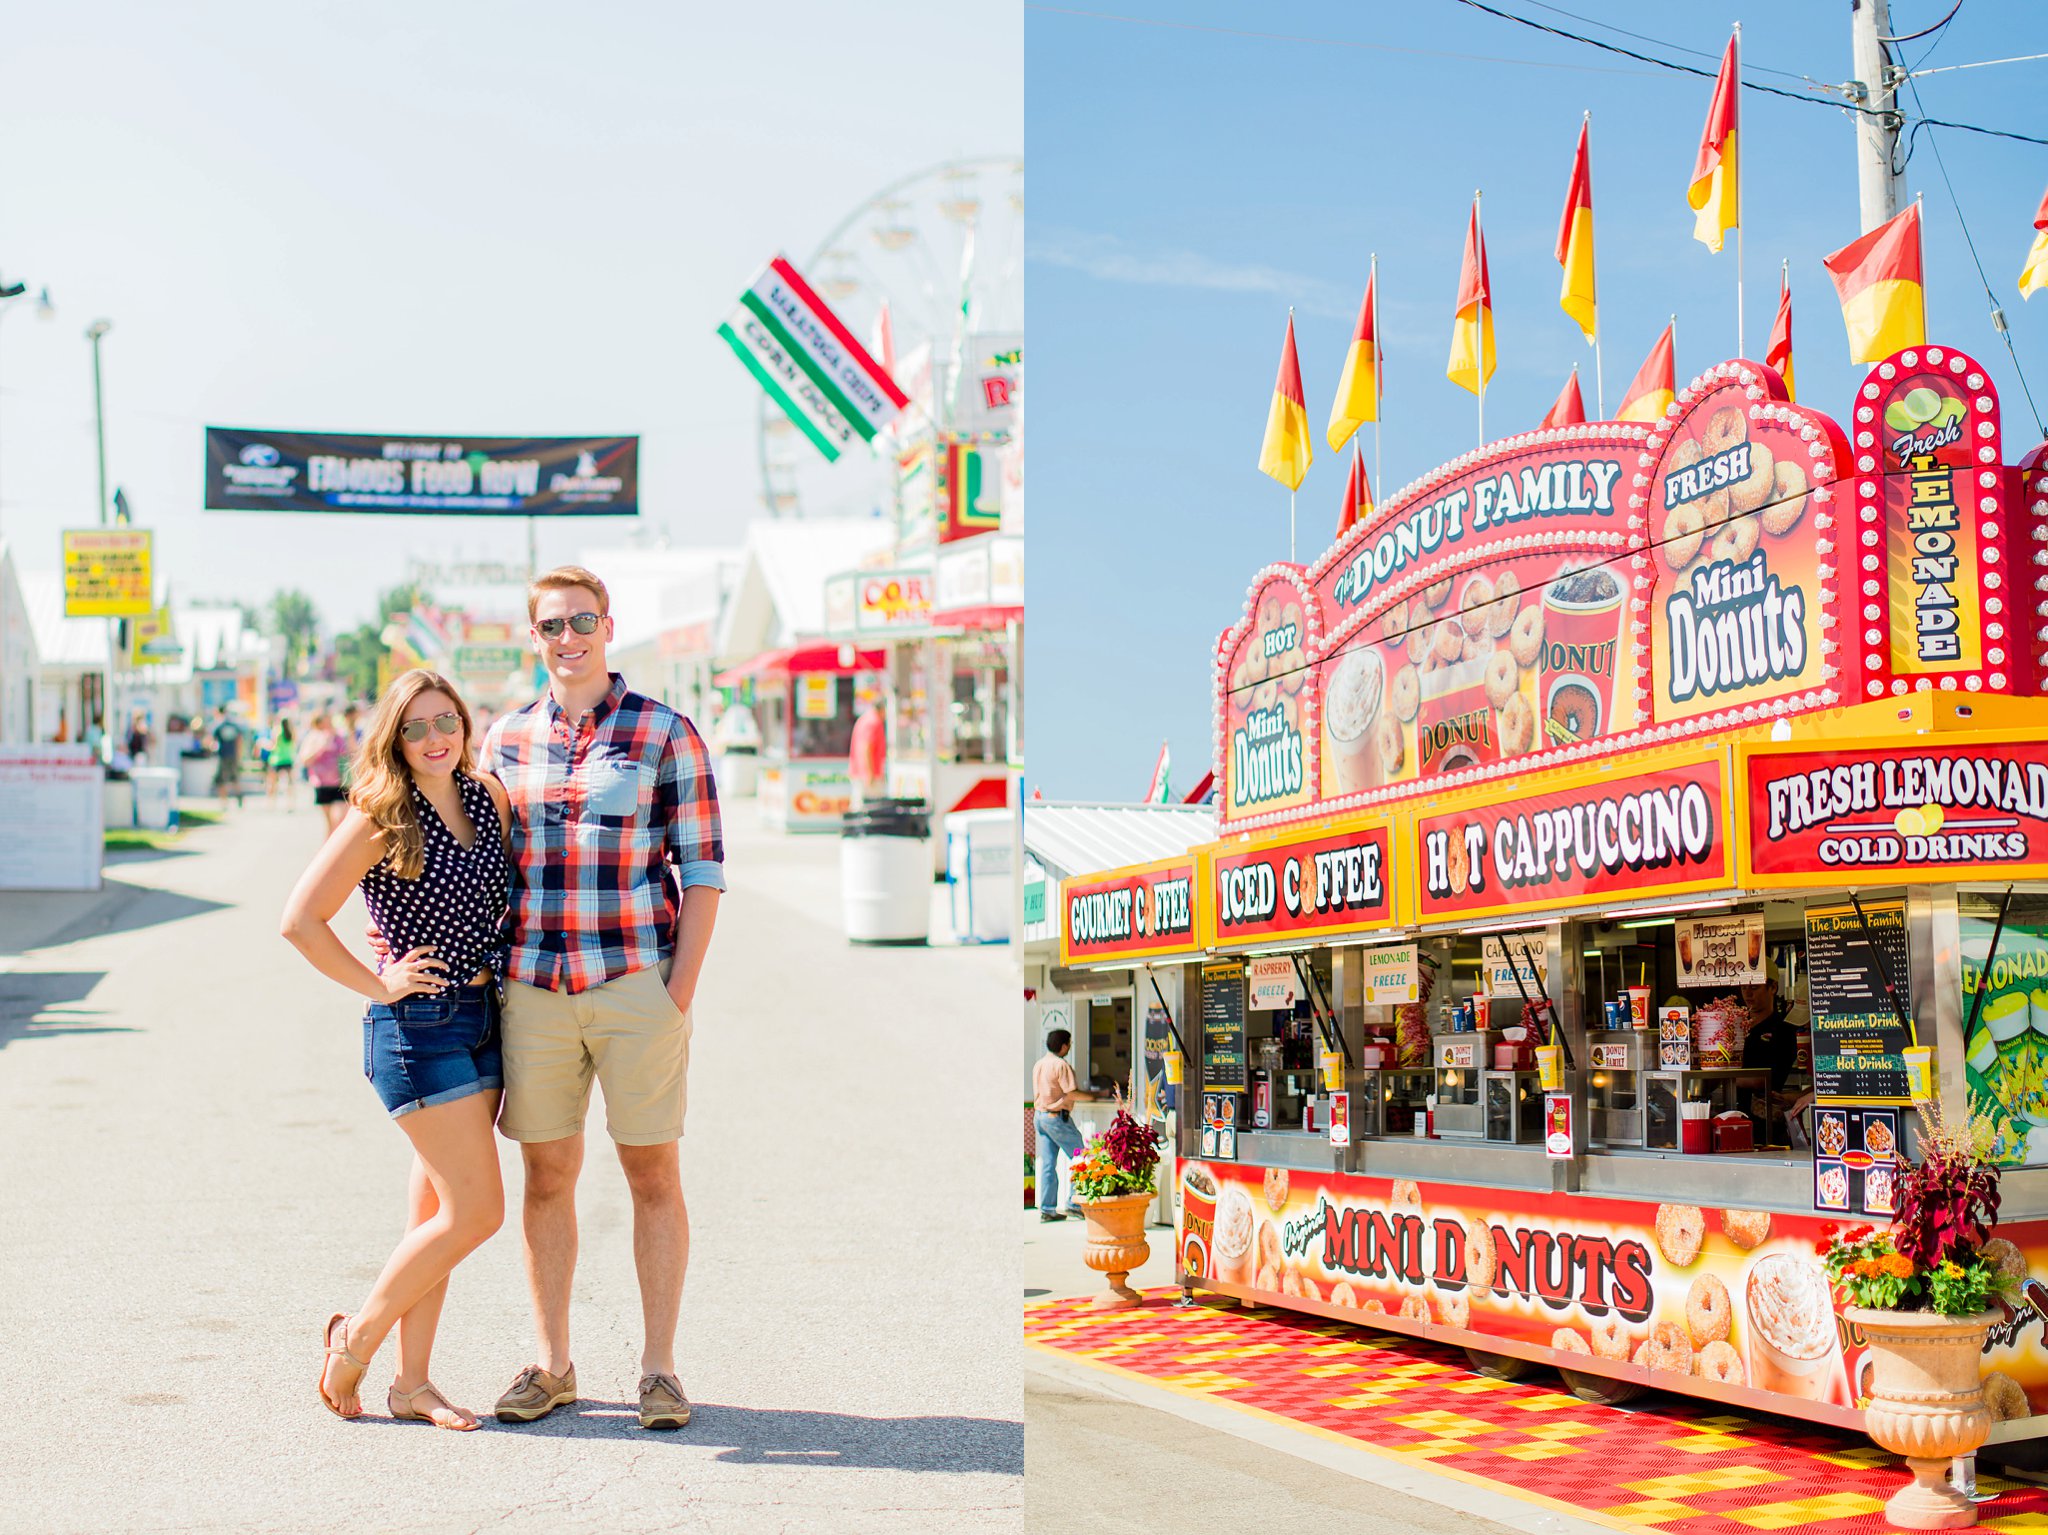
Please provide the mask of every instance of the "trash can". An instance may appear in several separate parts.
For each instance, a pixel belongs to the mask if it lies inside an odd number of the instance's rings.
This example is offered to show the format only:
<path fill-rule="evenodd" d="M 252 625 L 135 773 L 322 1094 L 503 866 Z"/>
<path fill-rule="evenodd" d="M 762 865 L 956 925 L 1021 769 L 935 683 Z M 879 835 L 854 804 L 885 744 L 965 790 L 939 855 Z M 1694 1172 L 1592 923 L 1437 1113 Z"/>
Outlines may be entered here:
<path fill-rule="evenodd" d="M 168 830 L 176 825 L 179 775 L 177 769 L 137 767 L 130 770 L 130 778 L 134 788 L 134 825 L 149 830 Z"/>
<path fill-rule="evenodd" d="M 182 796 L 188 798 L 212 798 L 217 759 L 210 753 L 196 753 L 188 751 L 180 756 L 180 787 Z"/>
<path fill-rule="evenodd" d="M 925 944 L 929 938 L 931 883 L 930 829 L 928 807 L 923 800 L 879 799 L 844 813 L 842 828 L 842 891 L 846 934 L 850 942 L 864 944 Z"/>
<path fill-rule="evenodd" d="M 949 813 L 945 819 L 946 863 L 954 931 L 963 942 L 1008 942 L 1012 935 L 1012 907 L 1015 900 L 1015 812 L 1007 807 Z"/>
<path fill-rule="evenodd" d="M 759 766 L 758 749 L 752 746 L 728 746 L 718 750 L 715 755 L 715 775 L 721 797 L 729 799 L 754 798 L 758 794 Z"/>

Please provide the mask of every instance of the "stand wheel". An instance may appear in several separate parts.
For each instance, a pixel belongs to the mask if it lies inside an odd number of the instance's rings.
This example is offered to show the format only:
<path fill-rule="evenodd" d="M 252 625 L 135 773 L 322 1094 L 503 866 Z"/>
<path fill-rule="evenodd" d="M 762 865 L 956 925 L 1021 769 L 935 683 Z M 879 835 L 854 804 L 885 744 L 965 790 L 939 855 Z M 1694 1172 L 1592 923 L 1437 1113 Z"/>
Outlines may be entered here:
<path fill-rule="evenodd" d="M 1482 1376 L 1501 1381 L 1514 1381 L 1523 1378 L 1534 1366 L 1528 1361 L 1515 1356 L 1491 1353 L 1467 1347 L 1464 1352 L 1473 1370 Z"/>
<path fill-rule="evenodd" d="M 1619 1380 L 1596 1374 L 1559 1370 L 1565 1385 L 1580 1400 L 1607 1406 L 1619 1406 L 1634 1400 L 1643 1395 L 1647 1388 L 1638 1383 Z"/>

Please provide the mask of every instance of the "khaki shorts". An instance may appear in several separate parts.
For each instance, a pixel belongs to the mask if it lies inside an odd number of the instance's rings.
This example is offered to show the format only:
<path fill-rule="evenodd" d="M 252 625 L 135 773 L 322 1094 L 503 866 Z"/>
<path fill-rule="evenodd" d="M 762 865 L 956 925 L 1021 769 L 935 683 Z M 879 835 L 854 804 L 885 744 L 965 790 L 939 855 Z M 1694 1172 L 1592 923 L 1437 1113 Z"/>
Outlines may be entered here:
<path fill-rule="evenodd" d="M 593 1077 L 602 1085 L 609 1135 L 620 1145 L 658 1145 L 679 1139 L 683 1131 L 692 1016 L 676 1010 L 666 988 L 668 962 L 622 976 L 576 995 L 506 981 L 502 1026 L 504 1097 L 498 1128 L 507 1138 L 521 1142 L 545 1142 L 573 1136 L 583 1130 Z"/>

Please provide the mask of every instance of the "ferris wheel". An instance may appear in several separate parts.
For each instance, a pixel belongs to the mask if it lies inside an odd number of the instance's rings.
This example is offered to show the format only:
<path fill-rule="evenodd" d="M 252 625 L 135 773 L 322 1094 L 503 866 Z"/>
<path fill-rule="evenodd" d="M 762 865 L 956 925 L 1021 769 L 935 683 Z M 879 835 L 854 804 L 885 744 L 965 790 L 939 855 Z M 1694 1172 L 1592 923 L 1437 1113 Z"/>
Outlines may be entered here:
<path fill-rule="evenodd" d="M 871 352 L 877 316 L 886 302 L 898 380 L 923 345 L 943 368 L 965 334 L 1021 334 L 1023 327 L 1023 161 L 1014 155 L 950 160 L 896 181 L 862 201 L 822 241 L 802 268 L 813 287 Z M 891 504 L 895 466 L 890 452 L 851 452 L 827 463 L 765 393 L 759 403 L 758 446 L 764 508 L 774 518 L 865 513 Z"/>

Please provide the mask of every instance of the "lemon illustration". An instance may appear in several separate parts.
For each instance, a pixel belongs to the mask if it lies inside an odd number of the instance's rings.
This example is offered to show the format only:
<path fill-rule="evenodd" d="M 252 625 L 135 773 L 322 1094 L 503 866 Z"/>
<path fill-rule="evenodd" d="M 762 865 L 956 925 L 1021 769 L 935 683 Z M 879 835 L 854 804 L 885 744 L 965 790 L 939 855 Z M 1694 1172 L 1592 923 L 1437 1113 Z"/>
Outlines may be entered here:
<path fill-rule="evenodd" d="M 1941 807 L 1935 804 L 1928 804 L 1921 807 L 1920 813 L 1926 833 L 1931 835 L 1939 831 L 1945 820 L 1945 814 Z"/>
<path fill-rule="evenodd" d="M 1945 402 L 1941 394 L 1931 388 L 1919 387 L 1906 392 L 1900 403 L 1904 406 L 1904 413 L 1914 421 L 1923 423 L 1933 420 L 1942 409 Z"/>
<path fill-rule="evenodd" d="M 1896 815 L 1894 823 L 1895 829 L 1901 836 L 1920 836 L 1926 834 L 1927 828 L 1922 809 L 1903 809 Z"/>

